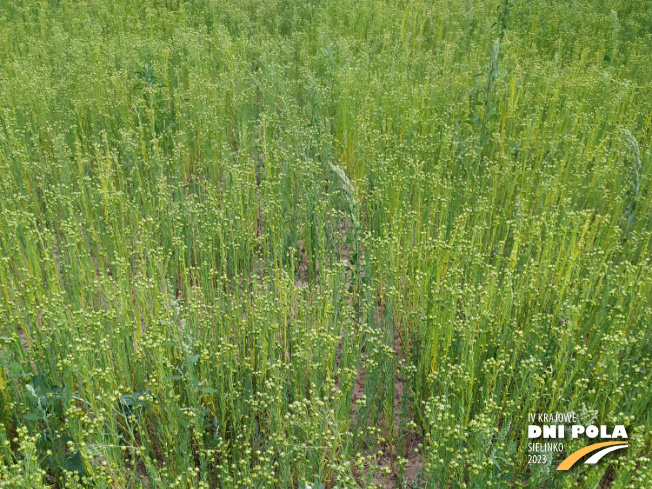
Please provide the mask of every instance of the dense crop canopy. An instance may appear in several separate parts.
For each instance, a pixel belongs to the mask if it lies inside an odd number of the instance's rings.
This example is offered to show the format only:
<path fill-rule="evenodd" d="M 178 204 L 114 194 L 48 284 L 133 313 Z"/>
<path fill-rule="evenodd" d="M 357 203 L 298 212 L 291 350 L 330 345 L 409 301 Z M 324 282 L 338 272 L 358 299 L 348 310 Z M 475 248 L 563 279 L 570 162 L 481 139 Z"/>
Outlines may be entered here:
<path fill-rule="evenodd" d="M 652 6 L 648 0 L 451 0 L 447 2 L 359 0 L 157 0 L 149 1 L 3 0 L 0 4 L 0 487 L 194 488 L 549 487 L 652 487 L 652 212 L 650 156 L 652 137 Z M 528 464 L 528 413 L 572 412 L 586 425 L 626 427 L 629 446 L 596 464 L 557 474 L 556 464 L 587 441 L 566 439 L 564 453 L 544 452 L 546 463 Z"/>

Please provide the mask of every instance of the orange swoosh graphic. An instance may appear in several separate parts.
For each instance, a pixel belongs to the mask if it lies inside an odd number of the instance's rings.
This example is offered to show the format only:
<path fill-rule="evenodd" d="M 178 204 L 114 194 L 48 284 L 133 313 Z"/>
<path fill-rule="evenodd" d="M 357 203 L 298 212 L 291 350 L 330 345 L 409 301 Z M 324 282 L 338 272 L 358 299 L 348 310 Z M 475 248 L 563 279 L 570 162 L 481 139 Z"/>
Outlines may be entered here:
<path fill-rule="evenodd" d="M 585 455 L 592 452 L 604 447 L 615 445 L 627 445 L 627 442 L 617 441 L 612 442 L 606 442 L 594 444 L 590 445 L 579 450 L 575 452 L 569 456 L 558 466 L 556 470 L 567 470 L 571 468 L 577 461 Z"/>

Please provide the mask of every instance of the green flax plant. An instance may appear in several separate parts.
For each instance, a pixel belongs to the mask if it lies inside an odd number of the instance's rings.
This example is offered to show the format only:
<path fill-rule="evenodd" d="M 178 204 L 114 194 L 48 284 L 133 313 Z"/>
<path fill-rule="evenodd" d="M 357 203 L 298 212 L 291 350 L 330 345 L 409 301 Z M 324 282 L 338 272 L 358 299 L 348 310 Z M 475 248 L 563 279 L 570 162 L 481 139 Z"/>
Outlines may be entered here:
<path fill-rule="evenodd" d="M 317 487 L 573 487 L 594 488 L 606 474 L 613 488 L 650 487 L 652 310 L 650 162 L 651 54 L 649 2 L 607 1 L 329 1 L 6 1 L 0 7 L 0 485 L 10 487 L 258 488 Z M 585 422 L 626 425 L 630 444 L 626 453 L 558 475 L 554 462 L 581 446 L 582 440 L 566 440 L 565 454 L 549 453 L 548 464 L 528 464 L 527 413 L 573 411 Z"/>

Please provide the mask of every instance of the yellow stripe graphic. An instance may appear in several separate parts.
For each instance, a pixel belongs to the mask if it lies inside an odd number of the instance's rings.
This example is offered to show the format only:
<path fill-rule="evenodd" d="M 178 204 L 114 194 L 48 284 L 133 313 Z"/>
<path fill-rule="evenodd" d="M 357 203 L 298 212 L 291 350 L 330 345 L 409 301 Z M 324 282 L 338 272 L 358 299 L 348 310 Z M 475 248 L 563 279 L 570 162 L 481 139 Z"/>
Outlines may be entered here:
<path fill-rule="evenodd" d="M 616 445 L 627 445 L 627 442 L 617 441 L 612 442 L 606 442 L 590 445 L 579 450 L 575 452 L 569 456 L 558 466 L 556 470 L 567 470 L 571 468 L 577 461 L 585 455 L 592 452 L 604 447 Z"/>

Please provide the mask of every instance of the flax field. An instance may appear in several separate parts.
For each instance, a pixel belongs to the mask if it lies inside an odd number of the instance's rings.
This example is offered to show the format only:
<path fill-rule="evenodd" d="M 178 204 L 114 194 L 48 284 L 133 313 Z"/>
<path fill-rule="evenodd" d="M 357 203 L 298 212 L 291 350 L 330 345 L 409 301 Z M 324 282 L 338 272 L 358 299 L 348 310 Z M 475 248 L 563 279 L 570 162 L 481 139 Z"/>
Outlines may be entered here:
<path fill-rule="evenodd" d="M 199 489 L 652 488 L 652 2 L 645 0 L 1 0 L 0 5 L 0 488 Z M 565 439 L 563 452 L 545 453 L 547 463 L 530 463 L 527 442 L 528 413 L 572 412 L 585 424 L 627 427 L 629 447 L 592 466 L 579 464 L 568 472 L 556 472 L 557 464 L 587 441 Z"/>

